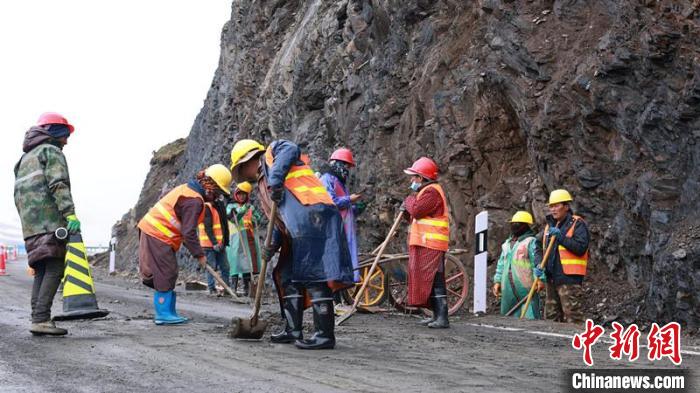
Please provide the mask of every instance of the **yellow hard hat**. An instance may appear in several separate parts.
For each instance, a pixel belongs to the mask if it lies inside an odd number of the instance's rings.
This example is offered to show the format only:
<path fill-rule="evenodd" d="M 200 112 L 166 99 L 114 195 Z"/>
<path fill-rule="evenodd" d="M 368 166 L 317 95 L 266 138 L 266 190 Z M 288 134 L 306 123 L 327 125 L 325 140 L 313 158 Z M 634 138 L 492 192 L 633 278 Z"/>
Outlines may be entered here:
<path fill-rule="evenodd" d="M 517 211 L 513 216 L 511 220 L 509 221 L 512 223 L 525 223 L 529 225 L 533 225 L 534 224 L 534 220 L 532 216 L 529 212 L 525 211 Z"/>
<path fill-rule="evenodd" d="M 232 177 L 231 173 L 224 165 L 220 164 L 215 164 L 205 169 L 205 175 L 211 178 L 219 187 L 223 191 L 227 194 L 230 194 L 230 188 L 232 181 Z"/>
<path fill-rule="evenodd" d="M 238 180 L 238 169 L 239 165 L 245 163 L 265 150 L 264 146 L 255 140 L 249 139 L 245 139 L 237 142 L 232 149 L 231 154 L 231 164 L 230 168 L 233 176 Z"/>
<path fill-rule="evenodd" d="M 248 182 L 242 182 L 237 184 L 237 189 L 241 191 L 249 194 L 252 190 L 253 186 Z"/>
<path fill-rule="evenodd" d="M 567 190 L 562 189 L 558 189 L 551 192 L 549 198 L 549 205 L 557 204 L 560 203 L 565 202 L 569 202 L 573 201 L 573 199 L 571 195 Z"/>

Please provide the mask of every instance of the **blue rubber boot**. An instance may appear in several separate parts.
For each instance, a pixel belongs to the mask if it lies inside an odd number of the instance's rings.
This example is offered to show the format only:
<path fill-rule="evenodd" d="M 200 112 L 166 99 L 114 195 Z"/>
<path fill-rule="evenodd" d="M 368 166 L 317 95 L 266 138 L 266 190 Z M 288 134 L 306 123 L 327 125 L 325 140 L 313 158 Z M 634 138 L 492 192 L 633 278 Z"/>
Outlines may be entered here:
<path fill-rule="evenodd" d="M 176 305 L 177 293 L 174 291 L 172 291 L 172 300 L 170 310 L 172 315 L 183 320 L 183 322 L 187 322 L 189 318 L 183 317 L 178 315 L 176 309 Z"/>
<path fill-rule="evenodd" d="M 171 324 L 180 324 L 185 322 L 186 320 L 175 315 L 171 311 L 174 295 L 174 293 L 171 289 L 170 291 L 156 291 L 154 294 L 154 306 L 155 314 L 154 321 L 156 325 Z"/>

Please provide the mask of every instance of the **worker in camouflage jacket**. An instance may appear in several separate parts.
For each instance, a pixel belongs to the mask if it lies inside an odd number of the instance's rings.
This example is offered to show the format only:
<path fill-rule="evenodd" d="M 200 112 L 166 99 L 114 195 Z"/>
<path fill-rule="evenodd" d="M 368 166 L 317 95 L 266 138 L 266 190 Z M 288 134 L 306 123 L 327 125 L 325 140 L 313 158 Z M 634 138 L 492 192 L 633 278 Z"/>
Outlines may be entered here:
<path fill-rule="evenodd" d="M 32 324 L 30 330 L 34 335 L 65 335 L 68 331 L 56 327 L 51 320 L 51 307 L 64 272 L 64 261 L 66 250 L 66 243 L 56 238 L 55 231 L 62 227 L 67 228 L 69 232 L 78 232 L 81 224 L 76 217 L 70 187 L 70 181 L 66 159 L 62 150 L 75 128 L 62 116 L 56 113 L 45 113 L 39 119 L 38 123 L 27 131 L 23 145 L 23 154 L 14 169 L 15 177 L 14 199 L 21 221 L 29 265 L 34 271 L 34 280 L 31 299 L 32 315 Z"/>

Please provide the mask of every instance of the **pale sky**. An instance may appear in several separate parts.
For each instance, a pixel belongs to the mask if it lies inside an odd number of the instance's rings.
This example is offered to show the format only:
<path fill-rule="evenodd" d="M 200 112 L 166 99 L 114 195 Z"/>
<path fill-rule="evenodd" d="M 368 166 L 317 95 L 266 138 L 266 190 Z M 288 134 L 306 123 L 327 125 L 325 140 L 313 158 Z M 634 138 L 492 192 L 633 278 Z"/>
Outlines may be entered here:
<path fill-rule="evenodd" d="M 24 133 L 44 111 L 54 111 L 63 114 L 77 128 L 64 149 L 68 162 L 77 217 L 81 220 L 83 236 L 88 245 L 107 245 L 113 224 L 135 204 L 144 181 L 153 151 L 176 138 L 187 136 L 197 114 L 201 108 L 218 62 L 221 29 L 230 16 L 230 0 L 183 1 L 147 0 L 96 1 L 80 0 L 24 0 L 0 2 L 0 115 L 3 139 L 0 148 L 0 243 L 10 236 L 21 242 L 20 224 L 13 198 L 14 177 L 13 168 L 20 156 Z"/>

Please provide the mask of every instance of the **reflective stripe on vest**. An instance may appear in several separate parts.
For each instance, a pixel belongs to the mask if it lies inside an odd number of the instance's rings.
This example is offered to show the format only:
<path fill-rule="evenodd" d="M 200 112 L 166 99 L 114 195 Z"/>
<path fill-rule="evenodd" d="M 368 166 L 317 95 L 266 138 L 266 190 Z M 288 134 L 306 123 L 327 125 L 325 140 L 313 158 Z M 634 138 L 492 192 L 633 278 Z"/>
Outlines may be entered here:
<path fill-rule="evenodd" d="M 223 240 L 223 232 L 221 224 L 220 217 L 218 212 L 210 202 L 205 203 L 205 208 L 211 212 L 212 220 L 212 228 L 217 244 L 221 244 Z M 212 248 L 213 245 L 209 237 L 206 232 L 204 223 L 203 222 L 198 225 L 198 232 L 199 236 L 200 244 L 203 248 Z"/>
<path fill-rule="evenodd" d="M 247 210 L 242 219 L 244 227 L 247 230 L 253 230 L 253 214 L 252 207 Z"/>
<path fill-rule="evenodd" d="M 326 189 L 306 162 L 301 165 L 292 165 L 284 181 L 284 186 L 304 205 L 322 204 L 333 205 L 333 202 Z M 266 165 L 271 168 L 274 162 L 274 158 L 272 154 L 272 148 L 268 147 L 265 156 Z"/>
<path fill-rule="evenodd" d="M 167 194 L 151 208 L 138 224 L 138 228 L 144 233 L 161 241 L 169 245 L 176 251 L 181 247 L 182 241 L 181 224 L 175 213 L 175 206 L 181 197 L 197 198 L 203 201 L 202 196 L 197 192 L 193 190 L 185 184 L 183 184 L 173 189 Z M 198 223 L 203 222 L 204 212 L 203 210 L 198 219 Z"/>
<path fill-rule="evenodd" d="M 561 245 L 558 246 L 558 251 L 563 272 L 568 275 L 579 275 L 586 276 L 587 265 L 589 254 L 587 250 L 583 256 L 576 255 Z M 565 236 L 572 239 L 576 224 L 579 220 L 584 221 L 580 216 L 573 215 L 573 222 Z M 549 225 L 545 226 L 545 233 L 548 233 Z M 547 236 L 543 236 L 543 245 L 546 240 Z"/>
<path fill-rule="evenodd" d="M 442 187 L 438 184 L 430 184 L 421 190 L 418 194 L 417 199 L 419 199 L 426 190 L 430 188 L 436 189 L 440 195 L 443 202 L 443 214 L 439 216 L 434 216 L 417 219 L 413 219 L 410 229 L 409 240 L 409 245 L 415 246 L 419 246 L 441 251 L 447 251 L 449 247 L 449 218 L 447 201 Z"/>

